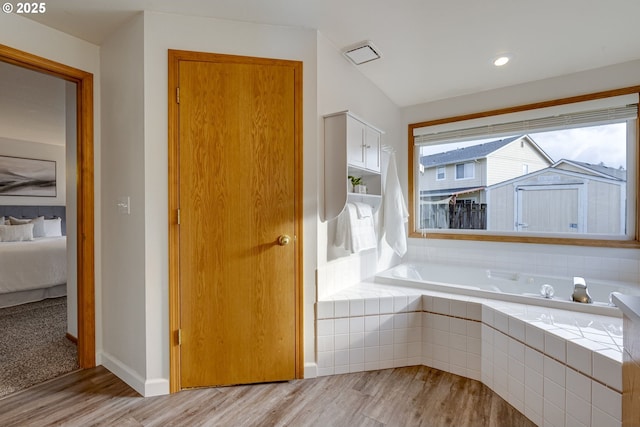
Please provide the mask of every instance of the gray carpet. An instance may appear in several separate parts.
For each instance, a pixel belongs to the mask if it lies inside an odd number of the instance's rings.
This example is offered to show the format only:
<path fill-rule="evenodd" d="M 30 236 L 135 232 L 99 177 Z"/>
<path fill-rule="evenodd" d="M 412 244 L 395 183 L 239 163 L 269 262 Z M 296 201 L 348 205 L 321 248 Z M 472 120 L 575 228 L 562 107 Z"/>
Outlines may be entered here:
<path fill-rule="evenodd" d="M 6 395 L 72 371 L 78 369 L 77 352 L 76 346 L 66 338 L 66 296 L 18 306 L 0 309 L 0 398 Z"/>

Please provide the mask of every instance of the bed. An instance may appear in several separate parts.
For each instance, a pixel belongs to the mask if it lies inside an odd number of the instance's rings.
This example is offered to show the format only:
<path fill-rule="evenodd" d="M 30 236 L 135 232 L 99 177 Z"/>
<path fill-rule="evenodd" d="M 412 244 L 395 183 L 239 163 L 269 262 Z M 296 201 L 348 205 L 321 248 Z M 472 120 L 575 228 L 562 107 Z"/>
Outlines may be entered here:
<path fill-rule="evenodd" d="M 66 226 L 64 219 L 64 207 L 52 206 L 0 206 L 0 221 L 7 223 L 0 225 L 0 308 L 66 295 L 67 267 Z"/>

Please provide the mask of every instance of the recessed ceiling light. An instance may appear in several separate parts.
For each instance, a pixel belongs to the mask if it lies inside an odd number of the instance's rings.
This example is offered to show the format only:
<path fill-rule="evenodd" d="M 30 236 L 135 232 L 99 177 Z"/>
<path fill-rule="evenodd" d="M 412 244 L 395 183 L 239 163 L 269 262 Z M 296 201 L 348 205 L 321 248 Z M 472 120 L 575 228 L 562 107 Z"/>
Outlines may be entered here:
<path fill-rule="evenodd" d="M 499 67 L 506 65 L 511 59 L 511 57 L 507 55 L 503 55 L 498 57 L 493 61 L 494 66 Z"/>
<path fill-rule="evenodd" d="M 359 65 L 381 58 L 381 54 L 379 49 L 369 41 L 364 41 L 346 48 L 343 50 L 343 54 L 352 62 L 356 65 Z"/>

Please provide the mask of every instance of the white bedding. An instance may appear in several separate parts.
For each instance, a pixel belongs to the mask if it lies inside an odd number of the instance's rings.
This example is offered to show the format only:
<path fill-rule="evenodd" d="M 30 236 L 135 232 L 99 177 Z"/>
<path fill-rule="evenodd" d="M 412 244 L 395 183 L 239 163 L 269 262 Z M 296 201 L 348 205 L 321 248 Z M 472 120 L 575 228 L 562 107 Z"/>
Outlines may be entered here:
<path fill-rule="evenodd" d="M 37 238 L 32 241 L 12 242 L 0 242 L 0 294 L 43 288 L 47 288 L 58 285 L 65 284 L 67 280 L 67 263 L 66 236 L 60 237 L 49 237 Z"/>

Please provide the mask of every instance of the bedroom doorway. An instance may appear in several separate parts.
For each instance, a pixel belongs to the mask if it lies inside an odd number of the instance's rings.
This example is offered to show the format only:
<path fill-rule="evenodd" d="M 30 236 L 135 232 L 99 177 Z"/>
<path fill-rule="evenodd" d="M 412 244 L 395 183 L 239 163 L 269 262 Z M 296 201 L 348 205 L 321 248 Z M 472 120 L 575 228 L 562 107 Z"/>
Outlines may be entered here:
<path fill-rule="evenodd" d="M 302 151 L 302 62 L 295 61 L 169 50 L 169 93 L 180 93 L 179 99 L 169 96 L 169 148 L 170 272 L 169 287 L 171 344 L 170 363 L 171 392 L 188 388 L 291 380 L 302 376 L 302 300 L 301 295 Z"/>
<path fill-rule="evenodd" d="M 77 113 L 76 126 L 77 138 L 76 153 L 77 241 L 77 314 L 78 334 L 77 338 L 78 360 L 80 368 L 95 367 L 95 301 L 94 232 L 94 189 L 93 146 L 93 74 L 0 44 L 0 61 L 56 77 L 76 85 L 76 109 Z"/>

